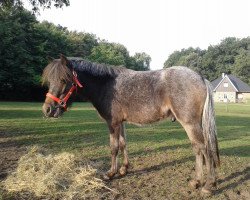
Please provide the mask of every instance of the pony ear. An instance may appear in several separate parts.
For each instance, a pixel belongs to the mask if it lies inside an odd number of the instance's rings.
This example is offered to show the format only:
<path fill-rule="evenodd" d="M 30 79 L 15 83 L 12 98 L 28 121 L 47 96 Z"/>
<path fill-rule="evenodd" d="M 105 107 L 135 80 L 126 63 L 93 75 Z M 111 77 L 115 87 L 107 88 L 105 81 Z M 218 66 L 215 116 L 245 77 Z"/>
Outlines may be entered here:
<path fill-rule="evenodd" d="M 52 58 L 54 57 L 48 56 L 47 56 L 47 60 L 50 62 L 51 62 L 56 59 Z"/>
<path fill-rule="evenodd" d="M 67 58 L 62 54 L 60 54 L 60 56 L 61 64 L 66 66 L 68 63 L 69 62 Z"/>

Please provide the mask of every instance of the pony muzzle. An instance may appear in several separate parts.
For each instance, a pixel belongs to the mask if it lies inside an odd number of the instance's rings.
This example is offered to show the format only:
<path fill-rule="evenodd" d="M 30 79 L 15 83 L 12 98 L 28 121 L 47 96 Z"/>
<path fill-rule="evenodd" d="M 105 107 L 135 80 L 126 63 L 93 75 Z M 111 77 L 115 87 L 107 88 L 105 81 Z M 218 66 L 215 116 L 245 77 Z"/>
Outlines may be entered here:
<path fill-rule="evenodd" d="M 48 103 L 44 103 L 43 108 L 43 112 L 45 116 L 45 117 L 49 118 L 54 117 L 52 118 L 56 118 L 60 117 L 63 112 L 66 111 L 66 110 L 67 109 L 62 106 L 58 104 L 57 106 L 52 105 Z"/>

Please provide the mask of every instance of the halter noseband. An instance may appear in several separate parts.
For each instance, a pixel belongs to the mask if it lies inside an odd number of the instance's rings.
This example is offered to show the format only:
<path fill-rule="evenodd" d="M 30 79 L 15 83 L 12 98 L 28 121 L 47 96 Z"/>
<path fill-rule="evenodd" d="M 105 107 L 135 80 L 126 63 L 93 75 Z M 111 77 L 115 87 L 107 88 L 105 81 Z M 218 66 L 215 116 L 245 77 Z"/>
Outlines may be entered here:
<path fill-rule="evenodd" d="M 46 97 L 48 97 L 52 99 L 56 102 L 58 103 L 58 105 L 62 107 L 66 110 L 67 110 L 67 106 L 66 104 L 68 100 L 74 91 L 77 90 L 77 86 L 81 87 L 80 88 L 84 87 L 82 85 L 77 78 L 77 75 L 75 71 L 73 71 L 73 81 L 72 86 L 66 95 L 63 99 L 61 99 L 55 96 L 50 93 L 48 93 L 47 92 Z"/>

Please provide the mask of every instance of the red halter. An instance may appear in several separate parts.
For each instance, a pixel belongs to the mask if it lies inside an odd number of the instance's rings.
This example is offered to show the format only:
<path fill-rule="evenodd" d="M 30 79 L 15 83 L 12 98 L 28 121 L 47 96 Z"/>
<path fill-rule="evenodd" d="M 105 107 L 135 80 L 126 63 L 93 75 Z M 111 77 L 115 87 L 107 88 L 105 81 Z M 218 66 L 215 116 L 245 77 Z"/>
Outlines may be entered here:
<path fill-rule="evenodd" d="M 62 107 L 66 110 L 67 110 L 67 106 L 66 104 L 68 100 L 74 91 L 77 90 L 77 86 L 81 87 L 80 88 L 84 87 L 82 85 L 77 78 L 77 75 L 75 71 L 73 71 L 73 79 L 74 83 L 72 83 L 72 86 L 66 95 L 63 99 L 61 99 L 49 93 L 46 94 L 46 97 L 48 97 L 52 99 L 56 102 Z"/>

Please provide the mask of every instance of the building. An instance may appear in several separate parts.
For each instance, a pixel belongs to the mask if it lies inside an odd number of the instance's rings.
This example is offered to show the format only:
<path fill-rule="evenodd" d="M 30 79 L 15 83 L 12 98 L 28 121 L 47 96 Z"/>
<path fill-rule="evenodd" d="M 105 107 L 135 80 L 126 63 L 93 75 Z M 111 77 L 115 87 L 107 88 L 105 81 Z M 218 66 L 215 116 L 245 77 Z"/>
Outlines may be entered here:
<path fill-rule="evenodd" d="M 222 76 L 211 82 L 213 88 L 214 96 L 214 101 L 217 102 L 246 102 L 248 98 L 250 101 L 250 86 L 242 81 L 238 78 L 232 75 L 228 75 L 223 73 Z"/>

